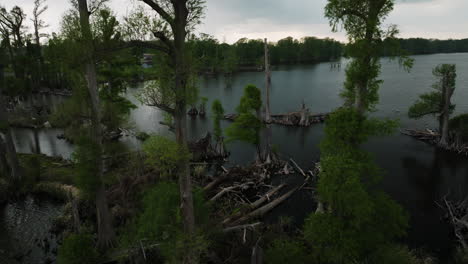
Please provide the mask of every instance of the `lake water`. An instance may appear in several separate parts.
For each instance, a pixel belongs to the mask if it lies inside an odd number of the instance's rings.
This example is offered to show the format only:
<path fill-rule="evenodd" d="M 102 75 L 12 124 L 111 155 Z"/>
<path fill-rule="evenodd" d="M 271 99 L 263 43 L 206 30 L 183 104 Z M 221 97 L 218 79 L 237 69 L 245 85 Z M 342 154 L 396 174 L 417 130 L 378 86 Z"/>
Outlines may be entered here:
<path fill-rule="evenodd" d="M 382 188 L 405 208 L 410 215 L 410 227 L 406 241 L 411 247 L 424 248 L 442 258 L 446 258 L 455 243 L 449 226 L 442 220 L 443 212 L 435 203 L 447 194 L 454 199 L 460 199 L 468 194 L 468 158 L 437 150 L 433 147 L 409 137 L 397 133 L 391 136 L 374 138 L 365 144 L 365 148 L 374 154 L 376 161 L 386 172 L 383 179 Z M 380 102 L 373 116 L 400 119 L 401 128 L 435 128 L 437 124 L 433 117 L 412 120 L 407 118 L 407 111 L 420 94 L 431 90 L 431 86 L 435 81 L 431 70 L 440 63 L 452 63 L 457 65 L 457 88 L 453 97 L 456 108 L 455 114 L 468 112 L 468 54 L 438 54 L 435 55 L 414 56 L 415 65 L 409 74 L 395 62 L 383 58 L 381 78 L 384 82 L 380 90 Z M 343 60 L 342 69 L 331 68 L 329 63 L 309 65 L 274 67 L 272 74 L 271 108 L 273 113 L 281 113 L 298 110 L 302 101 L 315 113 L 332 111 L 343 103 L 339 95 L 345 78 L 344 69 L 347 61 Z M 278 126 L 273 126 L 273 141 L 284 158 L 291 157 L 306 169 L 319 159 L 318 145 L 323 136 L 323 125 L 319 124 L 306 128 L 297 128 Z M 264 74 L 258 71 L 234 74 L 229 86 L 223 76 L 215 77 L 204 77 L 200 79 L 200 95 L 207 97 L 211 100 L 220 99 L 227 113 L 234 111 L 242 94 L 243 87 L 248 83 L 264 88 Z M 167 128 L 158 124 L 164 119 L 160 110 L 140 105 L 134 96 L 139 91 L 136 87 L 128 90 L 128 97 L 140 106 L 131 113 L 130 121 L 137 131 L 168 134 Z M 55 139 L 60 130 L 49 129 L 39 131 L 39 139 L 42 152 L 49 155 L 57 155 L 69 158 L 73 148 L 69 143 Z M 280 214 L 291 215 L 299 222 L 313 209 L 309 194 L 299 193 L 275 210 Z M 230 164 L 244 164 L 253 160 L 254 148 L 241 142 L 227 146 L 231 152 Z M 213 129 L 209 111 L 205 119 L 189 119 L 188 124 L 190 137 L 196 138 Z M 19 152 L 30 152 L 34 147 L 34 136 L 30 130 L 19 129 L 14 132 Z M 126 137 L 122 140 L 128 146 L 139 147 L 139 143 L 133 138 Z M 228 122 L 223 122 L 223 126 L 227 126 Z"/>

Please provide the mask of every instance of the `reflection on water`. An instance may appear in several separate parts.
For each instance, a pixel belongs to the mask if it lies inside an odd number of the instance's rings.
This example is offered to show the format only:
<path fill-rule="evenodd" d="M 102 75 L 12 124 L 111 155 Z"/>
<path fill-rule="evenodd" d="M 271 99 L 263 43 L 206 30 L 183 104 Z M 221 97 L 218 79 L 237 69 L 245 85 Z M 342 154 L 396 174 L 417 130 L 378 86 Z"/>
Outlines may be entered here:
<path fill-rule="evenodd" d="M 411 217 L 411 226 L 408 232 L 408 243 L 415 247 L 426 247 L 439 256 L 447 255 L 453 241 L 449 227 L 441 220 L 442 212 L 435 203 L 449 192 L 455 198 L 461 198 L 468 194 L 468 177 L 467 158 L 444 152 L 439 152 L 429 145 L 399 134 L 391 136 L 371 139 L 365 146 L 375 157 L 376 161 L 385 172 L 382 186 L 385 191 L 406 208 Z M 468 111 L 468 54 L 440 54 L 436 55 L 415 56 L 415 64 L 410 74 L 399 67 L 397 62 L 383 61 L 381 77 L 384 81 L 380 93 L 380 102 L 374 116 L 400 119 L 401 128 L 418 128 L 433 127 L 437 125 L 435 119 L 431 117 L 414 120 L 408 119 L 406 112 L 420 94 L 428 91 L 434 81 L 431 70 L 440 63 L 456 63 L 458 72 L 457 79 L 457 87 L 453 100 L 457 106 L 455 115 Z M 328 62 L 323 64 L 276 67 L 272 74 L 271 108 L 273 113 L 282 113 L 297 110 L 303 100 L 312 112 L 329 112 L 342 104 L 339 94 L 344 81 L 344 69 L 331 71 Z M 309 128 L 294 128 L 273 125 L 272 142 L 284 157 L 291 157 L 305 168 L 310 168 L 319 157 L 319 143 L 323 136 L 323 125 L 315 125 Z M 208 97 L 211 101 L 219 99 L 228 113 L 233 112 L 238 103 L 245 85 L 251 83 L 263 88 L 264 74 L 259 72 L 235 73 L 227 86 L 225 77 L 200 77 L 200 96 Z M 164 119 L 162 112 L 152 107 L 141 106 L 135 96 L 138 92 L 138 87 L 128 90 L 127 97 L 140 107 L 132 111 L 130 121 L 136 130 L 169 135 L 167 128 L 158 124 Z M 69 157 L 73 147 L 61 140 L 55 139 L 60 130 L 39 130 L 40 149 L 45 154 Z M 312 205 L 308 195 L 303 193 L 295 196 L 283 206 L 277 209 L 282 214 L 302 218 L 310 212 Z M 241 143 L 227 145 L 231 153 L 230 164 L 242 164 L 252 161 L 255 150 L 251 145 Z M 206 119 L 188 119 L 189 138 L 196 138 L 213 129 L 208 105 Z M 34 145 L 32 131 L 19 129 L 14 132 L 19 152 L 31 152 Z M 135 148 L 139 147 L 139 142 L 129 136 L 122 139 L 125 145 Z M 223 121 L 221 126 L 226 127 L 229 122 Z"/>
<path fill-rule="evenodd" d="M 43 129 L 38 129 L 37 134 L 37 138 L 39 142 L 39 147 L 42 153 L 51 156 L 60 156 L 64 158 L 70 158 L 73 151 L 73 146 L 64 140 L 58 140 L 57 136 L 64 133 L 61 129 L 49 129 L 45 128 Z M 36 148 L 35 132 L 32 129 L 16 128 L 13 131 L 13 135 L 17 151 L 21 153 L 34 153 Z"/>

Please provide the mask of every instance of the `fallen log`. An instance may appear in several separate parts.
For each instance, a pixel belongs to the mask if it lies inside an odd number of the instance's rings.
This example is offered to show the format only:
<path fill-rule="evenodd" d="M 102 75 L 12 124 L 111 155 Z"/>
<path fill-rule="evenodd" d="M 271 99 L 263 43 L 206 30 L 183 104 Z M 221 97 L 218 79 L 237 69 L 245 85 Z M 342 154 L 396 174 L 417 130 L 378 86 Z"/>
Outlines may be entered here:
<path fill-rule="evenodd" d="M 237 220 L 232 223 L 233 225 L 237 225 L 247 221 L 253 218 L 261 217 L 262 216 L 273 209 L 287 199 L 296 191 L 300 188 L 296 187 L 278 198 L 263 206 L 244 216 Z"/>
<path fill-rule="evenodd" d="M 230 227 L 223 229 L 223 232 L 226 233 L 239 230 L 252 229 L 252 231 L 256 227 L 263 224 L 261 223 L 263 222 L 259 222 L 252 224 L 248 224 L 236 226 Z"/>
<path fill-rule="evenodd" d="M 264 203 L 264 202 L 269 201 L 270 201 L 271 196 L 272 197 L 284 187 L 287 185 L 283 184 L 282 184 L 274 188 L 264 195 L 259 199 L 252 203 L 246 208 L 243 210 L 238 211 L 238 212 L 231 216 L 225 219 L 222 223 L 224 225 L 228 224 L 230 222 L 234 219 L 238 218 L 239 217 L 247 211 L 256 209 Z"/>
<path fill-rule="evenodd" d="M 239 185 L 232 186 L 227 188 L 223 188 L 221 192 L 217 193 L 215 196 L 210 199 L 210 201 L 214 202 L 215 201 L 221 197 L 225 194 L 229 192 L 231 192 L 236 189 L 241 189 L 248 188 L 250 184 L 251 185 L 254 183 L 249 182 L 247 183 L 246 183 Z"/>
<path fill-rule="evenodd" d="M 227 174 L 224 174 L 218 177 L 214 180 L 205 186 L 203 189 L 205 192 L 209 192 L 210 191 L 229 178 Z"/>
<path fill-rule="evenodd" d="M 295 161 L 291 158 L 290 159 L 290 160 L 295 166 L 304 177 L 306 177 L 306 174 L 304 172 Z"/>

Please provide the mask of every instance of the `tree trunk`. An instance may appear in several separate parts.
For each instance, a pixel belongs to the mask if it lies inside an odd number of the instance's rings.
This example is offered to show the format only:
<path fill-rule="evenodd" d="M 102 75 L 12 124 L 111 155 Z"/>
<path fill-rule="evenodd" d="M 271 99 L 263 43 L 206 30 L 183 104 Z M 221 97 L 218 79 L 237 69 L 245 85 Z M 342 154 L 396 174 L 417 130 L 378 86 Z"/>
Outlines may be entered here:
<path fill-rule="evenodd" d="M 96 204 L 98 228 L 98 248 L 105 249 L 113 245 L 115 234 L 112 225 L 112 217 L 110 212 L 103 182 L 104 166 L 102 156 L 102 139 L 101 116 L 99 97 L 95 64 L 93 57 L 94 50 L 89 21 L 89 13 L 87 5 L 87 0 L 78 0 L 79 5 L 81 30 L 86 48 L 85 55 L 87 58 L 86 71 L 86 75 L 88 90 L 91 101 L 92 123 L 91 121 L 93 135 L 92 139 L 98 149 L 99 156 L 97 157 L 96 164 L 98 173 L 99 185 L 96 192 Z"/>
<path fill-rule="evenodd" d="M 300 115 L 300 119 L 299 126 L 304 126 L 306 127 L 310 125 L 309 114 L 309 109 L 307 109 L 304 102 L 302 102 Z"/>
<path fill-rule="evenodd" d="M 0 152 L 2 163 L 5 161 L 7 162 L 3 166 L 7 166 L 8 171 L 12 180 L 13 184 L 18 183 L 22 178 L 22 174 L 15 148 L 10 126 L 9 125 L 9 121 L 7 109 L 6 110 L 7 101 L 3 93 L 4 80 L 3 79 L 3 65 L 0 65 L 0 137 L 3 137 L 2 143 L 4 151 L 3 156 Z"/>
<path fill-rule="evenodd" d="M 174 39 L 175 79 L 176 105 L 175 121 L 176 133 L 176 140 L 180 147 L 187 150 L 186 119 L 186 103 L 188 75 L 188 67 L 186 59 L 186 50 L 185 41 L 187 33 L 186 30 L 187 19 L 189 12 L 187 8 L 185 0 L 176 0 L 172 1 L 174 8 L 174 21 L 172 27 Z M 195 234 L 195 222 L 192 187 L 190 172 L 189 161 L 185 160 L 180 164 L 179 177 L 179 182 L 181 206 L 180 206 L 183 219 L 184 229 L 191 240 Z M 186 245 L 187 249 L 187 253 L 184 257 L 183 263 L 192 264 L 199 262 L 190 245 Z"/>
<path fill-rule="evenodd" d="M 8 177 L 9 173 L 9 167 L 7 159 L 5 142 L 4 141 L 2 137 L 0 137 L 0 176 L 3 176 Z"/>
<path fill-rule="evenodd" d="M 441 136 L 439 143 L 440 146 L 444 147 L 448 147 L 449 143 L 449 138 L 448 140 L 449 132 L 449 121 L 451 101 L 451 97 L 453 92 L 452 89 L 449 84 L 450 76 L 451 72 L 450 71 L 445 74 L 444 74 L 442 82 L 442 91 L 443 103 L 444 103 L 443 107 L 443 111 L 440 117 L 440 128 L 439 128 Z"/>
<path fill-rule="evenodd" d="M 264 54 L 265 60 L 265 74 L 266 96 L 265 100 L 266 104 L 265 115 L 265 122 L 267 123 L 271 123 L 270 99 L 271 78 L 271 75 L 269 61 L 269 56 L 267 39 L 265 38 L 264 42 L 265 56 Z"/>

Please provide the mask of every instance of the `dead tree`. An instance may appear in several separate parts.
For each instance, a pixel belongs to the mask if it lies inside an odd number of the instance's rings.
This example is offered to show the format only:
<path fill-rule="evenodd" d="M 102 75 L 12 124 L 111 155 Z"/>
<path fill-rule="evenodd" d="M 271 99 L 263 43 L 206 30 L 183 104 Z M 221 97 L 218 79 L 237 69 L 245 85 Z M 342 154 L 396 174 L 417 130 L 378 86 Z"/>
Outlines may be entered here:
<path fill-rule="evenodd" d="M 307 109 L 303 100 L 301 107 L 300 113 L 300 117 L 299 126 L 304 126 L 306 127 L 310 125 L 309 117 L 310 115 L 308 107 Z"/>

